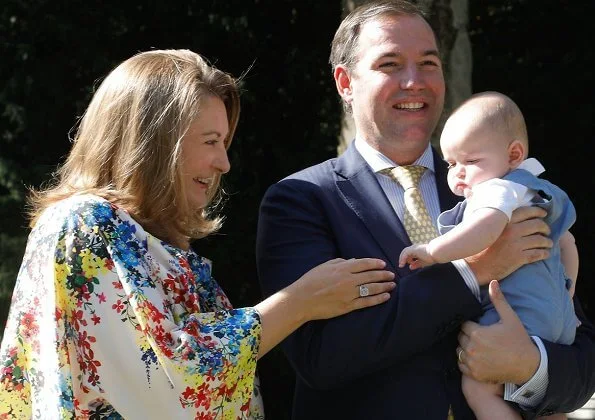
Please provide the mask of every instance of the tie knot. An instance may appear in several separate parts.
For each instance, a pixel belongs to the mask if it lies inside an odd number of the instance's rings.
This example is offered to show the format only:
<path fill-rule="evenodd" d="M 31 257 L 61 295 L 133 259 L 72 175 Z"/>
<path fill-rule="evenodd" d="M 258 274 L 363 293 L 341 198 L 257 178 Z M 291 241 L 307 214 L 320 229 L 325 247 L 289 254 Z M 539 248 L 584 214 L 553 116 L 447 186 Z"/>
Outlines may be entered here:
<path fill-rule="evenodd" d="M 401 166 L 390 169 L 390 173 L 395 180 L 406 190 L 411 188 L 415 188 L 417 187 L 422 176 L 426 170 L 425 166 L 415 165 L 407 165 L 405 166 Z"/>

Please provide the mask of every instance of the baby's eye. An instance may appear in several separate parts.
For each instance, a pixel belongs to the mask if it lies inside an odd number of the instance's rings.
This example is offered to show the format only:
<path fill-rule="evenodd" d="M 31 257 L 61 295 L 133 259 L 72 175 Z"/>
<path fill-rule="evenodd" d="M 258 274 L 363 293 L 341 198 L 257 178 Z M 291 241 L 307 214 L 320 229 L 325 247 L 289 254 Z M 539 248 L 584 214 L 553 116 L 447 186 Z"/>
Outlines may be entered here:
<path fill-rule="evenodd" d="M 447 164 L 447 169 L 451 169 L 455 167 L 457 165 L 453 162 L 446 162 Z"/>

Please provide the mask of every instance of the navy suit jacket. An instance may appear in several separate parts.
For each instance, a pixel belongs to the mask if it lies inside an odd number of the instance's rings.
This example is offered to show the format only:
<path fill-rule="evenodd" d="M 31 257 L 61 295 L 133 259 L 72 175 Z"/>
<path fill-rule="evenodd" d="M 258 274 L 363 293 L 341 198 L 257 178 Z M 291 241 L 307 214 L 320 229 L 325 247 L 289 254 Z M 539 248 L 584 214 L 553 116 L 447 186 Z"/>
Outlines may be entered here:
<path fill-rule="evenodd" d="M 331 319 L 307 323 L 283 341 L 282 347 L 296 373 L 296 384 L 293 408 L 293 419 L 390 419 L 401 418 L 446 419 L 448 408 L 451 404 L 457 420 L 474 418 L 462 395 L 455 353 L 458 329 L 462 321 L 474 318 L 480 314 L 481 307 L 452 264 L 440 264 L 412 272 L 405 268 L 398 268 L 398 254 L 410 241 L 372 171 L 352 144 L 341 156 L 301 171 L 271 186 L 263 198 L 260 211 L 256 248 L 258 273 L 263 293 L 268 296 L 284 288 L 315 266 L 334 258 L 376 257 L 387 261 L 387 268 L 397 273 L 397 286 L 388 302 Z M 548 345 L 550 384 L 547 397 L 537 410 L 552 406 L 570 411 L 589 398 L 595 387 L 595 334 L 591 325 L 585 322 L 577 337 L 583 347 Z M 446 181 L 446 166 L 434 151 L 437 187 L 442 211 L 451 208 L 458 199 L 449 190 Z"/>

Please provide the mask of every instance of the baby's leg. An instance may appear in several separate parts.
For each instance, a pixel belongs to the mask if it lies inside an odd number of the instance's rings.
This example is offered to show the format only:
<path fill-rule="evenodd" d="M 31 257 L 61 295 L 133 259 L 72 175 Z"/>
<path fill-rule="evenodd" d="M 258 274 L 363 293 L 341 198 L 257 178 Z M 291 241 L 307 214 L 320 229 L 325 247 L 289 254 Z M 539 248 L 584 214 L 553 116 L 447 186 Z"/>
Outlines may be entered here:
<path fill-rule="evenodd" d="M 503 385 L 488 384 L 479 382 L 467 376 L 463 375 L 462 380 L 462 389 L 468 403 L 478 420 L 512 420 L 516 419 L 521 420 L 521 415 L 508 405 L 503 398 Z"/>

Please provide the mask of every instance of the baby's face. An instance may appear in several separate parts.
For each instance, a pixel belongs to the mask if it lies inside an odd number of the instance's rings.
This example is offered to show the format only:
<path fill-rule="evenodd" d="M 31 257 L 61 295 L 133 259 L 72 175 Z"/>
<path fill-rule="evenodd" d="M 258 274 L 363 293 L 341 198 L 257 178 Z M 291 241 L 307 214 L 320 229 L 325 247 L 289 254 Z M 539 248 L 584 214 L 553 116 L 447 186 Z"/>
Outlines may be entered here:
<path fill-rule="evenodd" d="M 479 124 L 474 124 L 462 120 L 447 123 L 442 133 L 440 142 L 444 160 L 449 164 L 448 177 L 448 183 L 451 190 L 457 195 L 467 197 L 471 196 L 473 187 L 478 184 L 487 180 L 504 176 L 511 169 L 508 150 L 510 142 L 504 135 Z"/>

